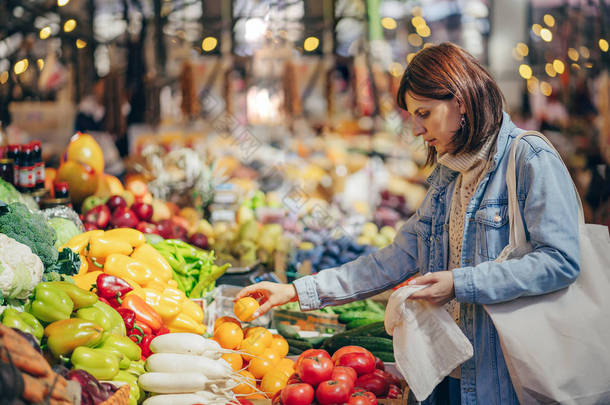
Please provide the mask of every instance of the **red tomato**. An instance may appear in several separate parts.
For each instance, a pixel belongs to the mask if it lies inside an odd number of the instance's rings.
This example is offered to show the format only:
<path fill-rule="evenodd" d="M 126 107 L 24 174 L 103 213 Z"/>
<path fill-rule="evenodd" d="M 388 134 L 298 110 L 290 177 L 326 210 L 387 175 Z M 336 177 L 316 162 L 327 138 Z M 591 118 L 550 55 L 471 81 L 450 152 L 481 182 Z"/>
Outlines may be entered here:
<path fill-rule="evenodd" d="M 383 361 L 379 358 L 375 356 L 375 365 L 376 369 L 385 370 L 385 366 Z"/>
<path fill-rule="evenodd" d="M 320 358 L 325 357 L 330 359 L 331 358 L 327 351 L 320 349 L 308 349 L 301 353 L 297 360 L 295 364 L 295 369 L 297 368 L 299 364 L 302 360 L 303 359 L 307 357 L 313 357 Z"/>
<path fill-rule="evenodd" d="M 293 373 L 289 378 L 287 382 L 287 386 L 289 384 L 293 384 L 302 383 L 302 381 L 301 379 L 297 373 Z"/>
<path fill-rule="evenodd" d="M 392 384 L 390 384 L 387 395 L 388 400 L 389 399 L 395 399 L 399 398 L 402 393 L 401 389 L 396 385 Z"/>
<path fill-rule="evenodd" d="M 333 369 L 333 362 L 328 358 L 324 357 L 320 358 L 314 357 L 305 357 L 297 366 L 297 372 L 302 381 L 315 386 L 320 383 L 327 380 L 331 377 Z"/>
<path fill-rule="evenodd" d="M 375 369 L 374 357 L 371 354 L 370 356 L 365 353 L 358 353 L 355 352 L 342 355 L 337 361 L 336 365 L 350 367 L 354 369 L 359 376 L 370 373 L 372 373 Z"/>
<path fill-rule="evenodd" d="M 351 394 L 347 405 L 377 405 L 377 400 L 374 394 L 370 392 L 366 392 L 362 391 L 363 392 L 355 392 Z"/>
<path fill-rule="evenodd" d="M 312 403 L 314 398 L 314 390 L 312 386 L 303 382 L 298 384 L 292 384 L 288 385 L 282 390 L 281 397 L 281 401 L 283 405 L 308 405 Z"/>
<path fill-rule="evenodd" d="M 340 366 L 336 366 L 333 370 L 332 374 L 331 379 L 341 381 L 345 381 L 349 382 L 353 385 L 357 378 L 357 374 L 354 369 L 350 367 Z"/>
<path fill-rule="evenodd" d="M 374 394 L 378 397 L 384 397 L 388 392 L 389 386 L 390 384 L 382 377 L 373 373 L 369 373 L 360 376 L 356 381 L 355 386 L 363 388 L 368 391 L 372 392 Z"/>
<path fill-rule="evenodd" d="M 400 386 L 400 379 L 393 374 L 382 370 L 377 369 L 373 371 L 373 374 L 375 374 L 383 378 L 390 384 L 397 385 L 395 386 Z"/>
<path fill-rule="evenodd" d="M 348 402 L 350 393 L 347 385 L 341 382 L 334 380 L 328 380 L 319 384 L 316 390 L 316 396 L 317 402 L 321 405 L 343 404 Z"/>
<path fill-rule="evenodd" d="M 346 346 L 341 348 L 334 353 L 332 357 L 333 362 L 337 363 L 335 362 L 339 359 L 338 358 L 345 354 L 354 352 L 363 353 L 369 353 L 374 360 L 374 357 L 371 352 L 366 349 L 359 346 Z"/>
<path fill-rule="evenodd" d="M 368 398 L 371 404 L 373 405 L 377 405 L 377 397 L 372 392 L 364 390 L 365 389 L 360 388 L 356 388 L 354 392 L 354 394 L 358 393 Z"/>

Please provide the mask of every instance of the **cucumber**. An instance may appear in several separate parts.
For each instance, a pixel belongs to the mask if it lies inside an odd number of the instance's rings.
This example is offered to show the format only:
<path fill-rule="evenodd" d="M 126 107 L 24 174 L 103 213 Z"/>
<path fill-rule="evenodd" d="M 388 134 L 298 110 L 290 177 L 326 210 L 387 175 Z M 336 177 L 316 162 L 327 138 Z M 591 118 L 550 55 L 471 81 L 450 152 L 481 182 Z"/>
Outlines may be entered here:
<path fill-rule="evenodd" d="M 355 311 L 353 312 L 346 312 L 340 315 L 338 319 L 340 323 L 348 323 L 356 319 L 368 319 L 372 322 L 384 321 L 384 315 L 376 312 L 368 311 Z"/>
<path fill-rule="evenodd" d="M 300 340 L 301 338 L 299 334 L 297 329 L 288 324 L 280 323 L 276 324 L 276 328 L 279 334 L 283 337 L 287 339 L 293 339 Z"/>
<path fill-rule="evenodd" d="M 393 352 L 393 343 L 391 339 L 379 337 L 363 336 L 342 336 L 337 335 L 325 341 L 321 348 L 326 350 L 330 353 L 333 353 L 342 347 L 351 345 L 360 346 L 372 352 Z"/>
<path fill-rule="evenodd" d="M 319 348 L 323 342 L 328 338 L 324 337 L 321 337 L 319 336 L 317 337 L 303 338 L 305 341 L 311 344 L 313 348 Z"/>
<path fill-rule="evenodd" d="M 288 354 L 291 355 L 299 355 L 304 352 L 304 350 L 294 347 L 290 346 L 289 349 Z"/>
<path fill-rule="evenodd" d="M 395 360 L 393 352 L 377 351 L 376 352 L 372 352 L 373 354 L 384 362 L 395 362 Z"/>
<path fill-rule="evenodd" d="M 289 348 L 297 348 L 303 350 L 312 349 L 313 345 L 310 343 L 306 341 L 302 340 L 298 340 L 290 338 L 285 338 L 288 344 L 289 344 Z"/>
<path fill-rule="evenodd" d="M 369 319 L 365 318 L 358 318 L 360 319 L 355 319 L 346 324 L 346 329 L 348 330 L 355 329 L 355 328 L 368 325 L 372 323 Z"/>

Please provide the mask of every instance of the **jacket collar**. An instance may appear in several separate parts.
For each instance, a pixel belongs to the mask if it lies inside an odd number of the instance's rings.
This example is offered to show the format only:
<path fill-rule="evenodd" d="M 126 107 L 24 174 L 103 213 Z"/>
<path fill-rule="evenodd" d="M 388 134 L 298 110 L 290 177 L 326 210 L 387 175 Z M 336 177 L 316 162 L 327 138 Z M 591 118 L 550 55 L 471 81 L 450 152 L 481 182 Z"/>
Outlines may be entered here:
<path fill-rule="evenodd" d="M 506 152 L 510 139 L 510 135 L 516 127 L 507 113 L 503 111 L 503 117 L 501 126 L 497 137 L 496 146 L 496 150 L 492 159 L 492 163 L 489 170 L 490 173 L 496 170 L 498 162 L 500 161 Z M 444 188 L 456 178 L 459 173 L 450 169 L 442 164 L 437 164 L 430 176 L 426 179 L 426 183 L 431 187 L 438 190 Z"/>

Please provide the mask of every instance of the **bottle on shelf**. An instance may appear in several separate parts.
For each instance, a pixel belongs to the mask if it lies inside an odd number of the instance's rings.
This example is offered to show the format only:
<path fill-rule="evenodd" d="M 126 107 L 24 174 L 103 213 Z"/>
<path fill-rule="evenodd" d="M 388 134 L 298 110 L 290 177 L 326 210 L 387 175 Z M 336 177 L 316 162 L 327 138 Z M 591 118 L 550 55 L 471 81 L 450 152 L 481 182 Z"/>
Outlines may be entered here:
<path fill-rule="evenodd" d="M 42 159 L 41 142 L 39 141 L 35 141 L 31 143 L 32 147 L 34 168 L 35 178 L 35 189 L 37 190 L 44 189 L 45 177 L 45 165 Z"/>
<path fill-rule="evenodd" d="M 31 144 L 25 144 L 21 146 L 20 150 L 19 167 L 19 190 L 23 193 L 30 193 L 34 191 L 36 183 L 35 182 L 35 172 L 33 154 L 33 149 Z"/>
<path fill-rule="evenodd" d="M 11 182 L 18 190 L 19 188 L 19 164 L 20 146 L 17 144 L 8 145 L 7 154 L 7 158 L 13 160 L 13 170 L 14 176 Z"/>

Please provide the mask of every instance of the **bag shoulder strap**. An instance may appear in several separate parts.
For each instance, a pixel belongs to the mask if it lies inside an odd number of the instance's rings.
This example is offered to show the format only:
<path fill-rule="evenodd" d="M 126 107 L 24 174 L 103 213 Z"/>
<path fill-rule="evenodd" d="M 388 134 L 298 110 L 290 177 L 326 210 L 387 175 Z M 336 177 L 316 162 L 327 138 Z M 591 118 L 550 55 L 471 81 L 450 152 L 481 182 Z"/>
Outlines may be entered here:
<path fill-rule="evenodd" d="M 535 131 L 524 131 L 516 137 L 511 147 L 506 175 L 506 181 L 508 192 L 508 209 L 510 229 L 510 244 L 514 246 L 520 246 L 527 243 L 524 225 L 519 208 L 517 196 L 516 183 L 516 165 L 515 163 L 517 147 L 519 140 L 525 136 L 536 136 L 544 140 L 557 155 L 560 160 L 565 165 L 558 152 L 552 144 L 542 133 Z M 579 225 L 584 223 L 584 216 L 581 199 L 574 183 L 572 182 L 578 203 L 579 215 Z"/>

